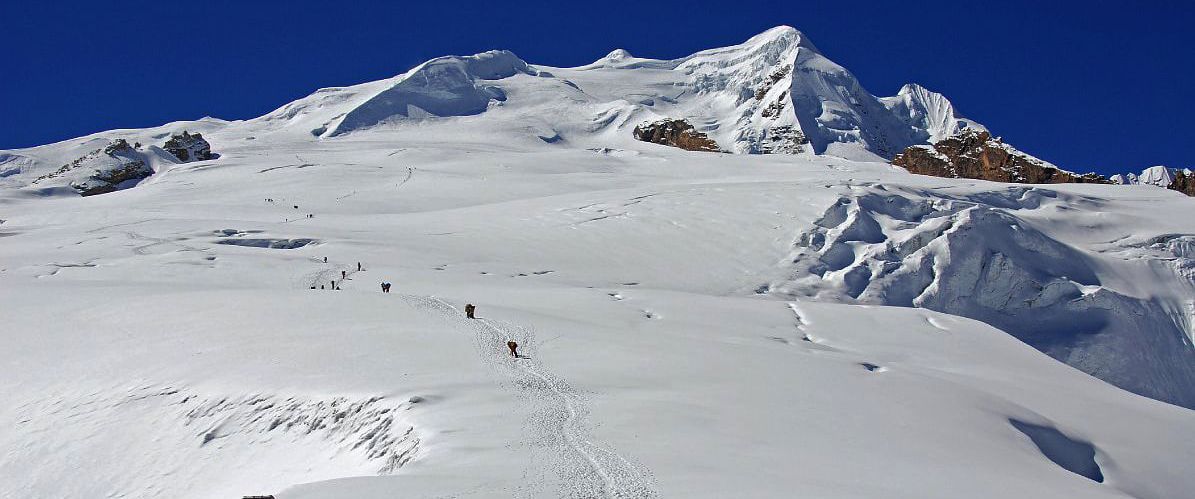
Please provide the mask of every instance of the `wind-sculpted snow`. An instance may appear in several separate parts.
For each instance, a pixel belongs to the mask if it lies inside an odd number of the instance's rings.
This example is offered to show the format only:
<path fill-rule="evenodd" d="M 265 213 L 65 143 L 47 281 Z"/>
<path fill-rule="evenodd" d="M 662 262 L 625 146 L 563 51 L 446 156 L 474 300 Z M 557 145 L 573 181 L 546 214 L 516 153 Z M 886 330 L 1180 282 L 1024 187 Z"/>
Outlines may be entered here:
<path fill-rule="evenodd" d="M 1048 236 L 1014 214 L 1016 210 L 1039 207 L 1041 198 L 1055 195 L 1043 189 L 1011 189 L 1006 196 L 986 194 L 965 199 L 928 198 L 912 193 L 860 188 L 852 196 L 839 198 L 810 229 L 799 236 L 790 257 L 792 272 L 790 281 L 772 285 L 769 290 L 792 295 L 931 309 L 981 320 L 1000 328 L 1053 357 L 1129 391 L 1182 406 L 1195 407 L 1195 352 L 1188 345 L 1188 307 L 1161 299 L 1132 297 L 1104 286 L 1097 274 L 1098 263 L 1089 255 Z M 1175 237 L 1152 240 L 1150 246 L 1171 248 L 1176 256 L 1186 251 L 1188 238 Z M 1176 266 L 1180 274 L 1191 267 L 1189 260 Z"/>
<path fill-rule="evenodd" d="M 536 74 L 526 63 L 509 51 L 491 51 L 467 57 L 445 57 L 428 61 L 399 79 L 397 83 L 349 111 L 336 125 L 327 132 L 329 136 L 339 135 L 396 119 L 426 116 L 444 117 L 474 115 L 485 111 L 492 101 L 506 101 L 506 93 L 498 86 L 486 82 L 510 77 L 519 74 Z"/>
<path fill-rule="evenodd" d="M 229 497 L 255 491 L 272 492 L 299 480 L 326 479 L 361 473 L 391 474 L 419 455 L 420 438 L 414 427 L 404 421 L 402 412 L 410 403 L 396 403 L 380 397 L 353 399 L 343 397 L 319 398 L 266 394 L 214 395 L 186 387 L 146 384 L 122 389 L 108 387 L 57 392 L 15 408 L 16 427 L 0 439 L 7 451 L 0 459 L 0 469 L 6 470 L 4 492 L 12 497 L 121 497 L 170 497 L 188 493 L 187 482 L 210 480 L 211 495 L 222 489 Z M 36 471 L 43 459 L 87 469 L 88 481 L 76 482 Z M 50 453 L 43 443 L 48 436 L 62 442 Z"/>
<path fill-rule="evenodd" d="M 885 105 L 916 130 L 925 132 L 929 136 L 919 138 L 932 143 L 952 136 L 964 129 L 987 130 L 982 125 L 959 116 L 952 103 L 939 93 L 933 92 L 916 84 L 905 84 L 896 96 L 880 99 Z"/>

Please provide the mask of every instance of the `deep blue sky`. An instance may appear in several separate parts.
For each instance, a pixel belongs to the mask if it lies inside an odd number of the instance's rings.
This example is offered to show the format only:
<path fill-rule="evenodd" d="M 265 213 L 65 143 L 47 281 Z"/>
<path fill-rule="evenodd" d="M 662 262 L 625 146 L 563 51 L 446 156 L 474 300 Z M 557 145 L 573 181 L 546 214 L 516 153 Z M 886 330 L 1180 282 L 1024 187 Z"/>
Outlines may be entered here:
<path fill-rule="evenodd" d="M 183 2 L 36 2 L 0 1 L 4 48 L 0 66 L 0 149 L 32 146 L 113 128 L 142 127 L 208 115 L 228 119 L 256 117 L 320 87 L 348 85 L 392 76 L 432 57 L 505 48 L 531 63 L 558 66 L 583 65 L 620 46 L 642 57 L 675 58 L 702 49 L 734 44 L 770 27 L 785 23 L 805 32 L 827 56 L 851 70 L 871 93 L 889 96 L 910 80 L 947 95 L 964 114 L 981 122 L 1019 148 L 1073 170 L 1111 172 L 1138 169 L 1155 164 L 1195 168 L 1188 118 L 1195 116 L 1191 93 L 1195 86 L 1195 1 L 965 1 L 887 2 L 857 1 L 585 2 L 378 2 L 374 4 L 342 2 L 199 1 Z"/>

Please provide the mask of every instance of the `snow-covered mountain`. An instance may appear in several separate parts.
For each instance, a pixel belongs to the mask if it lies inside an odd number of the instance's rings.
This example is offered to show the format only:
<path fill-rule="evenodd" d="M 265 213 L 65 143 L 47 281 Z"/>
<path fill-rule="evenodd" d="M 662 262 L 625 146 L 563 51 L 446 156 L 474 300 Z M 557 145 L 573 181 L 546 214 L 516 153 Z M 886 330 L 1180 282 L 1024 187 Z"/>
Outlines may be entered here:
<path fill-rule="evenodd" d="M 320 90 L 254 120 L 190 120 L 147 129 L 107 131 L 54 144 L 0 153 L 0 392 L 0 497 L 232 497 L 271 493 L 282 499 L 400 497 L 1183 497 L 1195 488 L 1195 220 L 1158 213 L 1188 213 L 1195 200 L 1168 189 L 1092 184 L 1024 185 L 913 175 L 884 161 L 906 148 L 986 131 L 960 115 L 943 96 L 911 84 L 892 97 L 876 98 L 795 29 L 780 26 L 738 44 L 673 60 L 645 59 L 617 50 L 585 67 L 534 66 L 505 51 L 435 59 L 387 80 Z M 666 147 L 678 135 L 732 155 Z M 635 128 L 654 122 L 668 127 L 636 135 Z M 465 303 L 478 305 L 477 319 L 464 318 Z"/>
<path fill-rule="evenodd" d="M 642 59 L 619 49 L 591 64 L 575 68 L 531 66 L 509 51 L 491 51 L 464 57 L 453 56 L 434 59 L 392 78 L 343 88 L 325 88 L 254 120 L 231 122 L 209 119 L 142 131 L 124 130 L 102 133 L 81 141 L 0 153 L 0 166 L 9 185 L 31 185 L 38 176 L 80 157 L 110 136 L 150 144 L 165 137 L 164 133 L 188 130 L 208 133 L 217 130 L 243 137 L 286 135 L 328 140 L 358 131 L 442 123 L 445 117 L 476 117 L 468 122 L 452 121 L 453 125 L 467 129 L 473 123 L 507 123 L 516 137 L 610 146 L 612 137 L 625 143 L 635 125 L 665 118 L 686 120 L 728 152 L 748 153 L 828 154 L 850 159 L 887 160 L 910 145 L 933 143 L 965 129 L 983 129 L 982 125 L 961 117 L 945 97 L 914 84 L 905 85 L 894 97 L 878 98 L 865 90 L 849 71 L 826 58 L 801 32 L 784 25 L 767 31 L 739 45 L 704 51 L 676 60 Z"/>

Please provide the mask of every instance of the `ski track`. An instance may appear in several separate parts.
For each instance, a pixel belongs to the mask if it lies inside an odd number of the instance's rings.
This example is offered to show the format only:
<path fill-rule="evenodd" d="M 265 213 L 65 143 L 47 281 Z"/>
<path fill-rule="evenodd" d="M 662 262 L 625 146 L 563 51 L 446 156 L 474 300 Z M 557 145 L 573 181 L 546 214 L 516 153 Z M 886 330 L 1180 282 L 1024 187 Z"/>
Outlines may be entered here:
<path fill-rule="evenodd" d="M 413 307 L 440 315 L 456 329 L 473 334 L 475 346 L 481 360 L 506 378 L 505 385 L 517 392 L 535 406 L 528 427 L 533 445 L 546 453 L 547 466 L 554 468 L 566 490 L 562 492 L 566 498 L 641 498 L 658 497 L 648 470 L 589 438 L 585 427 L 588 411 L 581 396 L 566 381 L 543 369 L 542 365 L 534 361 L 535 351 L 534 332 L 520 326 L 482 317 L 473 320 L 467 319 L 462 311 L 440 298 L 410 295 L 401 295 Z M 515 360 L 508 353 L 506 343 L 510 338 L 519 343 L 520 358 Z M 535 470 L 529 470 L 528 477 L 543 475 Z M 543 483 L 535 483 L 530 489 L 543 488 Z"/>

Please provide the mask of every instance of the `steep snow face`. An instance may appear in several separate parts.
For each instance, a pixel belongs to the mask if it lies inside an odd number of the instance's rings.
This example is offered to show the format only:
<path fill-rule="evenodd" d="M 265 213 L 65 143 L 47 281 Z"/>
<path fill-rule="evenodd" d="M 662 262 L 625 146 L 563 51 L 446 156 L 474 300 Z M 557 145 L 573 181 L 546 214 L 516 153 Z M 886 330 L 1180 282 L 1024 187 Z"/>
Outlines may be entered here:
<path fill-rule="evenodd" d="M 400 117 L 433 116 L 437 117 L 474 115 L 484 112 L 492 101 L 506 101 L 506 93 L 498 86 L 487 81 L 507 78 L 519 74 L 535 74 L 526 63 L 508 51 L 491 51 L 467 57 L 445 57 L 429 61 L 414 69 L 392 86 L 352 109 L 334 126 L 326 134 L 334 136 L 373 126 Z"/>
<path fill-rule="evenodd" d="M 1185 194 L 1189 196 L 1195 196 L 1195 191 L 1192 187 L 1191 181 L 1195 173 L 1189 168 L 1173 168 L 1160 165 L 1144 169 L 1139 175 L 1132 173 L 1114 175 L 1110 178 L 1113 183 L 1124 185 L 1145 185 L 1171 189 Z"/>
<path fill-rule="evenodd" d="M 1162 187 L 1167 187 L 1173 183 L 1175 179 L 1175 175 L 1171 169 L 1160 165 L 1147 168 L 1137 177 L 1137 183 Z"/>
<path fill-rule="evenodd" d="M 1137 175 L 1130 173 L 1128 174 L 1115 174 L 1109 177 L 1109 181 L 1115 184 L 1122 185 L 1132 185 L 1137 183 Z"/>
<path fill-rule="evenodd" d="M 448 56 L 427 61 L 406 73 L 389 79 L 342 88 L 321 89 L 310 96 L 288 104 L 254 121 L 266 125 L 267 131 L 280 124 L 287 127 L 298 123 L 308 127 L 311 135 L 318 137 L 330 137 L 389 123 L 399 123 L 408 118 L 467 116 L 484 112 L 492 102 L 506 101 L 506 92 L 493 82 L 519 74 L 536 75 L 535 71 L 510 51 L 490 51 L 470 56 Z"/>
<path fill-rule="evenodd" d="M 952 104 L 943 95 L 929 90 L 916 84 L 905 84 L 896 96 L 881 99 L 884 104 L 915 130 L 926 132 L 928 136 L 921 139 L 934 143 L 968 129 L 987 130 L 982 125 L 958 115 Z"/>
<path fill-rule="evenodd" d="M 858 189 L 850 196 L 840 198 L 793 245 L 791 280 L 768 284 L 769 291 L 831 300 L 921 307 L 977 319 L 996 326 L 1057 359 L 1135 393 L 1187 407 L 1195 407 L 1195 349 L 1190 348 L 1190 301 L 1179 297 L 1195 286 L 1184 236 L 1149 241 L 1158 262 L 1173 262 L 1172 269 L 1142 273 L 1141 278 L 1161 280 L 1178 293 L 1135 296 L 1134 290 L 1101 281 L 1100 272 L 1108 263 L 1078 250 L 1042 232 L 1014 213 L 1065 204 L 1101 211 L 1101 201 L 1074 197 L 1063 202 L 1053 190 L 1015 187 L 1005 192 L 955 198 L 909 190 Z"/>
<path fill-rule="evenodd" d="M 849 71 L 825 57 L 805 35 L 790 27 L 782 26 L 760 34 L 739 45 L 700 52 L 677 61 L 674 69 L 688 76 L 681 85 L 696 95 L 687 98 L 699 104 L 689 108 L 690 117 L 708 124 L 706 132 L 720 138 L 725 148 L 742 153 L 776 152 L 770 144 L 778 134 L 791 136 L 793 145 L 781 152 L 825 154 L 862 159 L 889 158 L 910 145 L 935 141 L 973 123 L 958 117 L 948 100 L 918 86 L 906 86 L 898 96 L 881 100 L 866 91 Z"/>

